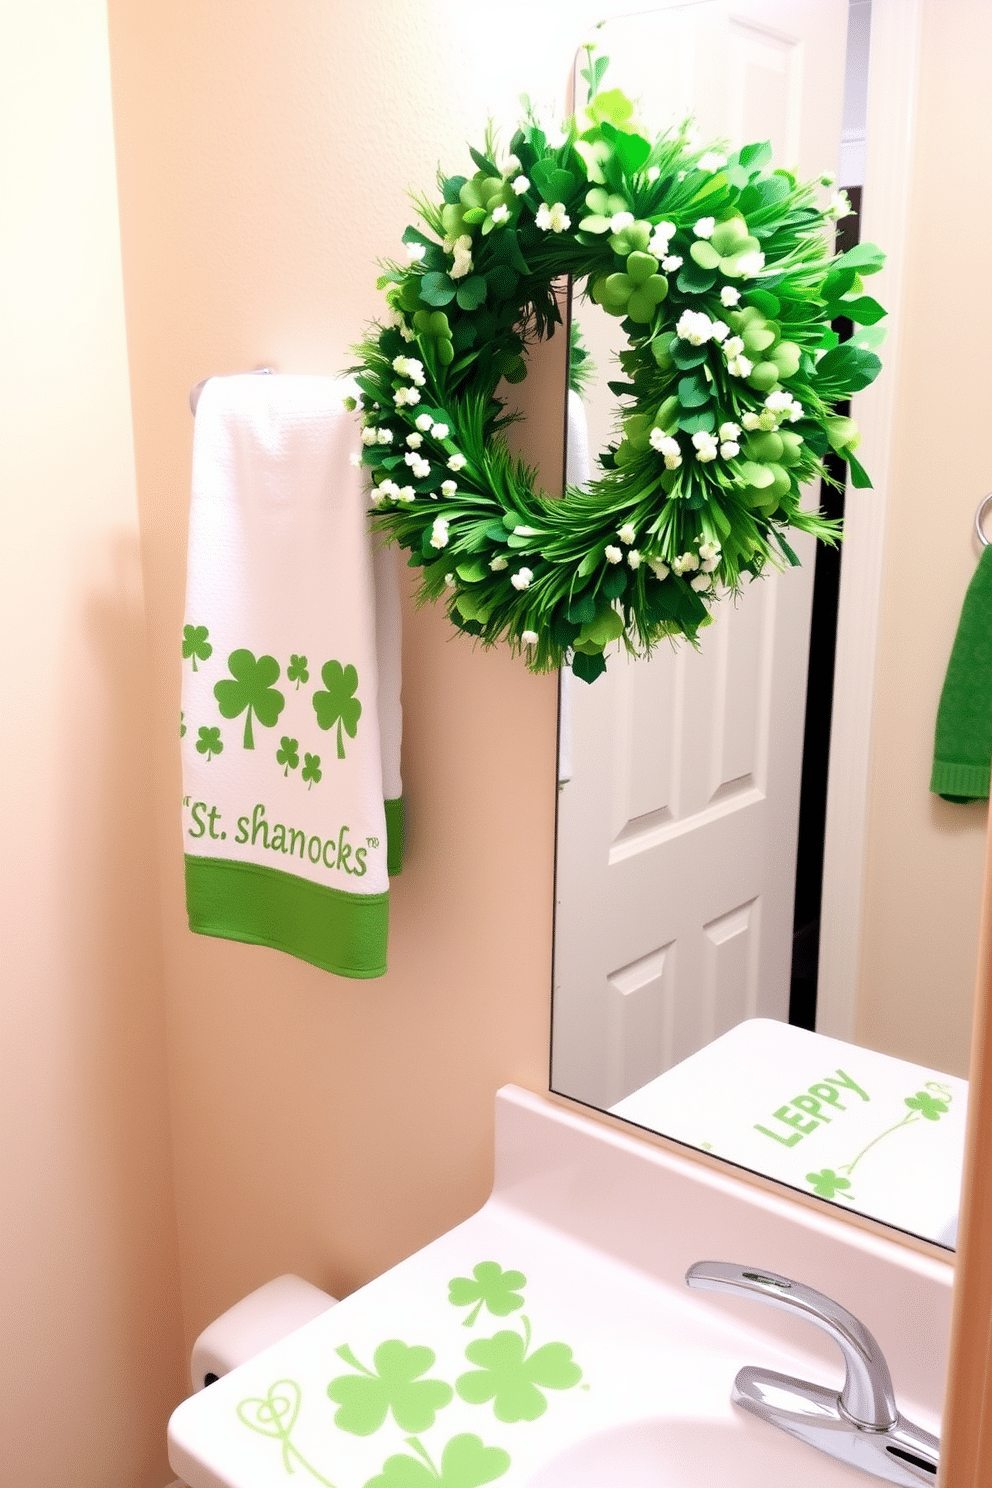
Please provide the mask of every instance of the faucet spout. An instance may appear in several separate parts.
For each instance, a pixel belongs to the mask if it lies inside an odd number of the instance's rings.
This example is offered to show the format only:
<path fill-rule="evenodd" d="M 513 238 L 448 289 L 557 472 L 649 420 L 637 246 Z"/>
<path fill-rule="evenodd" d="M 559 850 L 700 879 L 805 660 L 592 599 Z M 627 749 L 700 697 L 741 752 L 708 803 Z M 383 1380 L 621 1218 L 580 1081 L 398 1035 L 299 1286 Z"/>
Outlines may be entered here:
<path fill-rule="evenodd" d="M 809 1287 L 774 1273 L 723 1262 L 704 1261 L 693 1265 L 686 1274 L 686 1284 L 691 1287 L 746 1295 L 772 1306 L 806 1318 L 828 1333 L 839 1346 L 846 1364 L 846 1377 L 839 1399 L 840 1408 L 847 1417 L 863 1430 L 886 1431 L 896 1424 L 898 1416 L 890 1373 L 879 1345 L 868 1329 L 853 1315 L 833 1300 Z"/>
<path fill-rule="evenodd" d="M 899 1414 L 888 1367 L 876 1339 L 860 1321 L 832 1299 L 803 1284 L 770 1271 L 725 1262 L 703 1261 L 691 1266 L 686 1275 L 687 1286 L 750 1297 L 813 1322 L 837 1342 L 846 1363 L 846 1378 L 840 1394 L 816 1384 L 750 1365 L 738 1371 L 731 1397 L 735 1404 L 811 1446 L 874 1476 L 905 1486 L 935 1483 L 939 1462 L 939 1439 Z"/>

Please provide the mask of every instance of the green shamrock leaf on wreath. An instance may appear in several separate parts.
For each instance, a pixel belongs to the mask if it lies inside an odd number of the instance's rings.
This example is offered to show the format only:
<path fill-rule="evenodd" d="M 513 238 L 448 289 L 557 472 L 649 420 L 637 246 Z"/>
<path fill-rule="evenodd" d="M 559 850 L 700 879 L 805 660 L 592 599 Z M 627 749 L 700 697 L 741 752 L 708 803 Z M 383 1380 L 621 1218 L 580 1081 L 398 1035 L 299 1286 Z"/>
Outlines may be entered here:
<path fill-rule="evenodd" d="M 343 667 L 339 661 L 331 660 L 322 667 L 321 675 L 326 691 L 317 691 L 311 697 L 319 728 L 329 730 L 337 723 L 337 759 L 345 759 L 342 727 L 350 739 L 355 739 L 362 710 L 361 702 L 354 696 L 358 685 L 358 673 L 353 664 Z"/>
<path fill-rule="evenodd" d="M 416 1438 L 408 1438 L 408 1444 L 422 1457 L 422 1462 L 407 1454 L 395 1454 L 387 1459 L 381 1473 L 367 1482 L 363 1488 L 440 1488 L 480 1488 L 506 1473 L 511 1463 L 510 1455 L 500 1447 L 486 1447 L 475 1433 L 462 1433 L 453 1437 L 445 1446 L 442 1453 L 440 1472 L 435 1466 L 426 1450 Z"/>
<path fill-rule="evenodd" d="M 301 779 L 308 781 L 308 791 L 314 783 L 319 783 L 322 778 L 322 771 L 320 767 L 321 760 L 319 755 L 304 753 L 304 765 L 301 775 Z"/>
<path fill-rule="evenodd" d="M 489 1339 L 478 1339 L 466 1346 L 466 1358 L 480 1368 L 460 1375 L 456 1381 L 456 1391 L 469 1404 L 482 1404 L 492 1400 L 495 1418 L 506 1423 L 536 1419 L 546 1411 L 548 1403 L 542 1389 L 569 1389 L 581 1381 L 582 1369 L 573 1361 L 571 1347 L 558 1341 L 546 1344 L 529 1354 L 530 1324 L 523 1316 L 525 1336 L 509 1330 L 501 1331 Z"/>
<path fill-rule="evenodd" d="M 284 766 L 284 776 L 288 776 L 289 770 L 299 768 L 298 740 L 283 736 L 280 742 L 280 747 L 276 752 L 276 759 L 278 763 Z"/>
<path fill-rule="evenodd" d="M 214 694 L 223 717 L 233 719 L 245 711 L 246 715 L 243 744 L 244 749 L 254 749 L 252 726 L 253 715 L 264 727 L 274 727 L 285 705 L 284 695 L 273 685 L 280 677 L 280 667 L 275 658 L 266 654 L 256 658 L 250 650 L 241 648 L 234 651 L 227 657 L 231 677 L 214 684 Z"/>
<path fill-rule="evenodd" d="M 305 684 L 309 679 L 308 660 L 305 655 L 298 655 L 294 653 L 290 658 L 290 662 L 287 668 L 286 675 L 288 681 L 296 682 L 296 690 L 298 690 L 301 682 Z"/>
<path fill-rule="evenodd" d="M 333 1417 L 339 1429 L 361 1436 L 370 1435 L 381 1427 L 390 1411 L 401 1429 L 408 1432 L 422 1432 L 433 1425 L 437 1411 L 450 1403 L 453 1393 L 451 1386 L 442 1380 L 421 1378 L 435 1362 L 436 1354 L 426 1346 L 410 1346 L 395 1338 L 379 1345 L 373 1356 L 374 1372 L 362 1364 L 346 1344 L 335 1350 L 358 1374 L 337 1376 L 327 1387 L 328 1397 L 340 1406 Z"/>
<path fill-rule="evenodd" d="M 850 1201 L 854 1196 L 843 1191 L 850 1189 L 852 1185 L 849 1179 L 839 1176 L 833 1169 L 825 1168 L 819 1172 L 811 1172 L 806 1175 L 806 1180 L 813 1188 L 817 1195 L 826 1199 L 832 1199 L 839 1196 Z"/>
<path fill-rule="evenodd" d="M 495 1261 L 484 1261 L 474 1267 L 471 1279 L 458 1276 L 449 1282 L 449 1301 L 455 1308 L 474 1305 L 462 1324 L 467 1327 L 473 1326 L 483 1306 L 494 1316 L 504 1317 L 523 1306 L 524 1299 L 519 1290 L 526 1285 L 526 1276 L 518 1270 L 504 1271 Z"/>
<path fill-rule="evenodd" d="M 197 671 L 197 658 L 203 661 L 208 660 L 212 653 L 213 647 L 208 640 L 209 631 L 206 626 L 195 626 L 188 624 L 183 628 L 182 651 L 183 659 L 191 659 L 193 672 Z"/>
<path fill-rule="evenodd" d="M 211 727 L 201 726 L 198 731 L 198 736 L 195 747 L 198 752 L 206 756 L 208 763 L 213 756 L 223 752 L 224 747 L 221 738 L 219 726 Z"/>

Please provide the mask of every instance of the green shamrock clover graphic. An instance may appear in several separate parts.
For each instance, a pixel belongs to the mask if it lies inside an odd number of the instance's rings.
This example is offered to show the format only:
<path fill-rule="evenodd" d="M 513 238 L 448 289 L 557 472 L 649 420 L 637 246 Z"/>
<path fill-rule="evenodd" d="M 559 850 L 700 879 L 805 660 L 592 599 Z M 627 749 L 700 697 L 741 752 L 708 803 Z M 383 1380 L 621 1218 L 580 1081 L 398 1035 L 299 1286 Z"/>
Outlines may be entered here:
<path fill-rule="evenodd" d="M 184 737 L 187 731 L 184 712 L 180 711 L 180 737 Z"/>
<path fill-rule="evenodd" d="M 193 672 L 198 671 L 197 660 L 207 661 L 212 654 L 213 647 L 208 640 L 209 631 L 206 626 L 195 626 L 188 624 L 183 628 L 182 651 L 183 659 L 191 659 Z"/>
<path fill-rule="evenodd" d="M 850 1201 L 854 1196 L 843 1191 L 852 1188 L 850 1180 L 839 1176 L 833 1169 L 825 1168 L 819 1172 L 811 1172 L 806 1175 L 806 1180 L 813 1188 L 817 1195 L 826 1199 L 832 1199 L 838 1196 Z"/>
<path fill-rule="evenodd" d="M 913 1111 L 918 1111 L 923 1118 L 930 1121 L 936 1121 L 949 1110 L 949 1103 L 945 1100 L 938 1099 L 924 1091 L 919 1091 L 912 1097 L 905 1098 L 905 1105 Z"/>
<path fill-rule="evenodd" d="M 319 727 L 328 731 L 337 723 L 337 759 L 345 759 L 342 727 L 351 739 L 355 739 L 362 710 L 361 702 L 354 696 L 358 686 L 358 672 L 352 664 L 344 667 L 337 660 L 330 660 L 322 667 L 321 675 L 326 691 L 316 691 L 311 698 Z"/>
<path fill-rule="evenodd" d="M 213 689 L 222 716 L 231 720 L 246 711 L 246 718 L 243 743 L 244 749 L 254 749 L 252 726 L 253 715 L 264 727 L 274 727 L 285 704 L 284 695 L 273 686 L 280 676 L 280 667 L 275 658 L 266 654 L 256 658 L 250 650 L 238 649 L 229 654 L 228 663 L 231 677 L 218 682 Z"/>
<path fill-rule="evenodd" d="M 301 682 L 305 684 L 309 680 L 308 661 L 306 655 L 298 655 L 294 653 L 291 657 L 286 673 L 287 680 L 295 683 L 298 691 Z"/>
<path fill-rule="evenodd" d="M 509 1330 L 499 1332 L 490 1339 L 478 1339 L 466 1346 L 466 1358 L 480 1368 L 460 1375 L 456 1381 L 457 1394 L 469 1404 L 481 1404 L 492 1400 L 496 1418 L 507 1423 L 535 1419 L 546 1411 L 548 1402 L 541 1389 L 568 1389 L 579 1383 L 583 1372 L 572 1358 L 572 1348 L 561 1342 L 547 1343 L 528 1356 L 531 1329 L 528 1320 L 522 1316 L 525 1336 Z"/>
<path fill-rule="evenodd" d="M 402 1430 L 415 1433 L 429 1429 L 434 1423 L 437 1411 L 449 1404 L 454 1395 L 451 1386 L 441 1380 L 420 1378 L 435 1363 L 436 1353 L 424 1346 L 410 1346 L 396 1339 L 381 1343 L 373 1355 L 374 1371 L 362 1364 L 347 1345 L 337 1348 L 338 1355 L 359 1374 L 337 1376 L 327 1387 L 328 1397 L 340 1406 L 333 1417 L 338 1428 L 360 1436 L 370 1435 L 381 1427 L 390 1411 Z"/>
<path fill-rule="evenodd" d="M 440 1472 L 435 1466 L 422 1444 L 413 1436 L 407 1442 L 423 1461 L 406 1454 L 396 1454 L 387 1459 L 381 1473 L 367 1482 L 363 1488 L 440 1488 L 480 1488 L 506 1473 L 511 1463 L 510 1455 L 500 1447 L 486 1447 L 478 1436 L 472 1433 L 462 1433 L 451 1438 L 442 1451 Z"/>
<path fill-rule="evenodd" d="M 213 756 L 223 752 L 224 747 L 221 739 L 220 730 L 218 726 L 211 727 L 201 726 L 198 731 L 198 736 L 195 747 L 198 752 L 206 756 L 208 763 Z"/>
<path fill-rule="evenodd" d="M 278 763 L 284 766 L 284 776 L 288 776 L 289 770 L 299 768 L 298 740 L 283 736 L 280 742 L 280 747 L 276 752 L 276 759 Z"/>
<path fill-rule="evenodd" d="M 304 753 L 304 766 L 300 777 L 308 782 L 308 790 L 322 779 L 321 760 L 319 755 Z"/>
<path fill-rule="evenodd" d="M 474 1267 L 472 1275 L 474 1279 L 456 1277 L 449 1282 L 449 1301 L 455 1308 L 474 1305 L 462 1324 L 467 1327 L 474 1324 L 483 1306 L 494 1316 L 504 1317 L 523 1306 L 524 1299 L 519 1290 L 526 1285 L 526 1275 L 516 1270 L 505 1271 L 494 1261 L 484 1261 Z"/>

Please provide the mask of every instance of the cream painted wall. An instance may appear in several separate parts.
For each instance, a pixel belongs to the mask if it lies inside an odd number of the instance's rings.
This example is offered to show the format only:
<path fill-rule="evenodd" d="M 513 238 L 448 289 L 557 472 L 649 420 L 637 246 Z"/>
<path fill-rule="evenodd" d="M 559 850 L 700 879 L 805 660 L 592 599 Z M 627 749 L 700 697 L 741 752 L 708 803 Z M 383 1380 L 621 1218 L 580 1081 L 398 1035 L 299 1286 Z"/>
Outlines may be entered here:
<path fill-rule="evenodd" d="M 334 373 L 349 361 L 349 347 L 382 303 L 374 287 L 377 258 L 399 252 L 409 188 L 431 189 L 439 163 L 460 170 L 490 116 L 513 123 L 523 89 L 558 115 L 575 46 L 592 5 L 379 0 L 355 6 L 318 0 L 110 0 L 111 38 L 137 463 L 156 708 L 156 819 L 163 867 L 164 939 L 177 1191 L 187 1343 L 214 1314 L 275 1273 L 291 1269 L 339 1294 L 351 1290 L 472 1211 L 486 1198 L 491 1176 L 493 1090 L 506 1081 L 547 1089 L 556 697 L 554 678 L 532 678 L 502 650 L 483 654 L 453 635 L 439 611 L 406 609 L 404 657 L 404 765 L 410 856 L 393 896 L 389 975 L 378 983 L 348 983 L 274 952 L 190 936 L 184 920 L 176 731 L 192 420 L 186 402 L 188 387 L 205 375 L 269 364 L 286 371 Z"/>
<path fill-rule="evenodd" d="M 3 685 L 0 841 L 4 864 L 0 917 L 4 965 L 2 1025 L 2 1400 L 0 1482 L 13 1488 L 159 1488 L 168 1479 L 163 1422 L 182 1392 L 178 1270 L 166 1096 L 158 895 L 150 773 L 150 698 L 126 359 L 104 0 L 0 0 L 0 325 L 0 493 L 3 507 L 2 584 Z"/>
<path fill-rule="evenodd" d="M 967 1076 L 987 814 L 986 804 L 952 805 L 928 794 L 936 707 L 964 593 L 977 561 L 972 529 L 977 503 L 992 487 L 987 434 L 992 406 L 992 368 L 986 351 L 992 328 L 992 290 L 987 245 L 992 238 L 992 201 L 985 186 L 992 177 L 992 135 L 988 121 L 987 64 L 992 52 L 992 10 L 985 0 L 925 0 L 900 360 L 894 468 L 891 481 L 877 687 L 875 696 L 861 987 L 857 1033 L 859 1042 Z"/>

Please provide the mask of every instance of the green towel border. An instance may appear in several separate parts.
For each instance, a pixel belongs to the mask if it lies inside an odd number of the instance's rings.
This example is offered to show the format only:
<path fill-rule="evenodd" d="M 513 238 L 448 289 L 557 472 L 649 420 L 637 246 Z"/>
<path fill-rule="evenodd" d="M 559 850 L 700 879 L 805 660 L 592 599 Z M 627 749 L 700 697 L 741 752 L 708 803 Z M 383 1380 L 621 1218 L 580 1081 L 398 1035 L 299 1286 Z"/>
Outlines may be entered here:
<path fill-rule="evenodd" d="M 185 855 L 185 871 L 187 908 L 190 929 L 196 933 L 274 948 L 337 975 L 365 980 L 385 975 L 387 969 L 388 893 L 355 895 L 275 869 L 238 860 Z"/>

